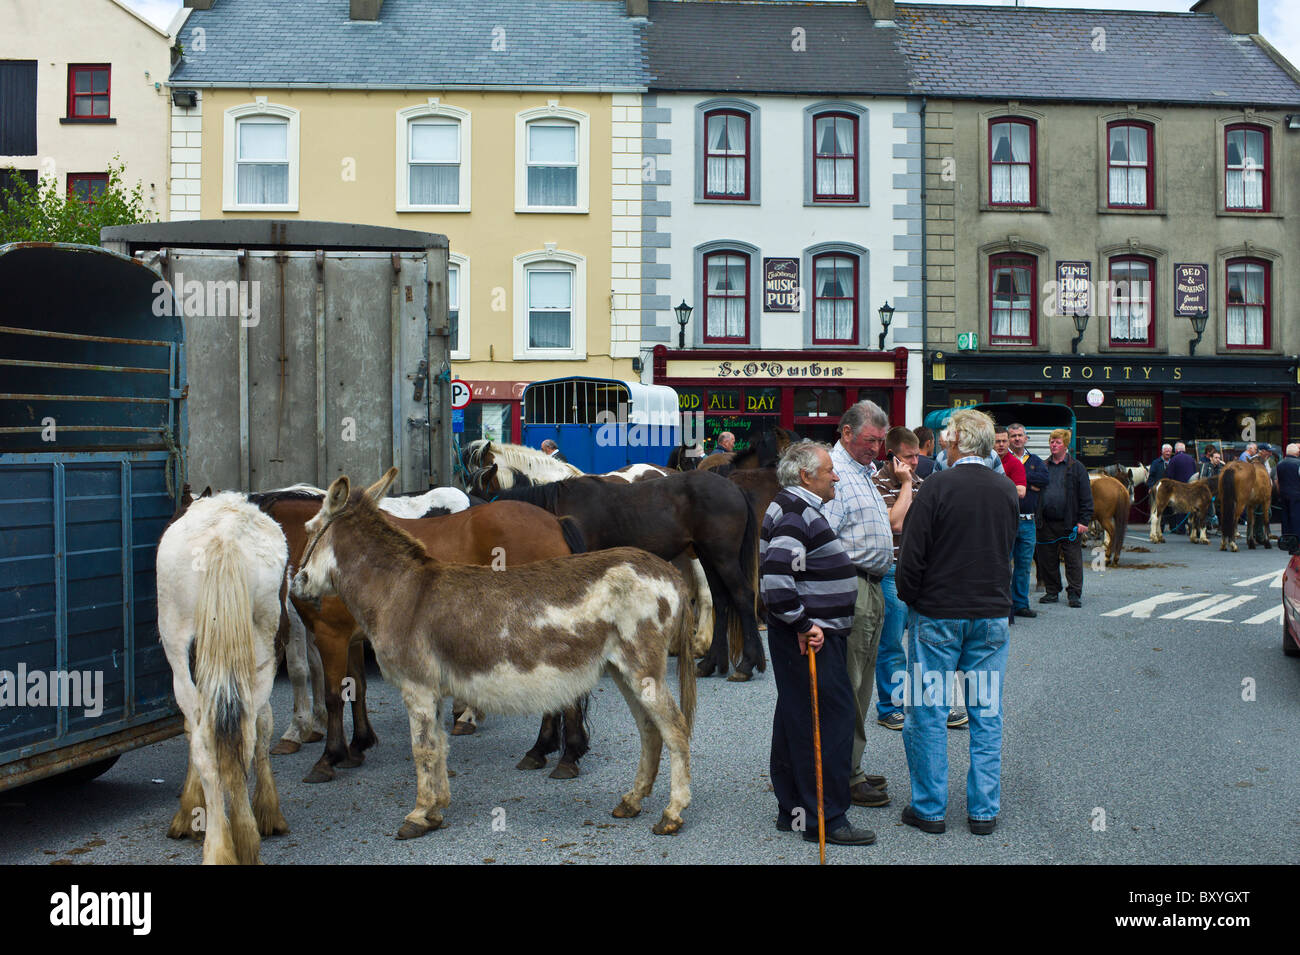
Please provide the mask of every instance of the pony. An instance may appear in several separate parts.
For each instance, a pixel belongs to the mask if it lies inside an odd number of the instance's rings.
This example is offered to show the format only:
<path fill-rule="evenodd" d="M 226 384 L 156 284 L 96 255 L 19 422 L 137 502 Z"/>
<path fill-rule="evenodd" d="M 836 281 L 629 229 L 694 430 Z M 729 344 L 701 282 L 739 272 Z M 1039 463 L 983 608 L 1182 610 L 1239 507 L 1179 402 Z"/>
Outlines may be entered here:
<path fill-rule="evenodd" d="M 707 470 L 720 470 L 724 477 L 732 470 L 774 467 L 780 456 L 791 443 L 798 440 L 797 435 L 778 426 L 775 425 L 764 431 L 752 446 L 740 452 L 715 452 L 706 456 L 701 460 L 696 469 Z"/>
<path fill-rule="evenodd" d="M 449 562 L 499 566 L 506 560 L 510 565 L 585 551 L 586 547 L 578 522 L 558 518 L 530 505 L 507 502 L 480 505 L 448 516 L 407 520 L 389 514 L 385 518 L 418 538 L 433 556 Z M 361 638 L 366 635 L 341 601 L 329 599 L 317 606 L 302 600 L 294 600 L 295 607 L 313 633 L 323 664 L 327 725 L 325 750 L 303 781 L 319 784 L 335 778 L 335 767 L 352 768 L 363 764 L 365 751 L 379 741 L 367 717 Z M 288 542 L 290 563 L 298 567 L 307 542 L 306 523 L 319 512 L 323 500 L 302 489 L 249 494 L 249 500 L 267 512 L 280 526 Z M 575 706 L 565 714 L 562 764 L 571 769 L 553 774 L 562 779 L 578 775 L 576 763 L 586 750 L 582 707 Z M 545 756 L 559 748 L 556 723 L 545 724 L 530 754 L 536 764 L 519 768 L 538 768 L 546 763 Z M 353 735 L 350 743 L 344 742 L 342 686 L 345 675 L 353 677 L 355 693 L 352 703 Z"/>
<path fill-rule="evenodd" d="M 756 608 L 757 529 L 759 525 L 746 491 L 714 472 L 696 470 L 631 484 L 594 475 L 535 486 L 502 488 L 497 485 L 498 468 L 494 465 L 471 474 L 470 491 L 503 500 L 528 501 L 558 515 L 569 515 L 580 522 L 589 550 L 626 546 L 640 547 L 664 559 L 673 559 L 692 546 L 706 576 L 715 614 L 713 639 L 697 674 L 702 677 L 727 673 L 729 658 L 736 666 L 729 679 L 737 683 L 751 679 L 754 667 L 764 670 L 767 663 L 758 638 Z"/>
<path fill-rule="evenodd" d="M 1131 502 L 1129 489 L 1118 479 L 1107 476 L 1091 478 L 1091 489 L 1094 507 L 1094 517 L 1101 525 L 1103 532 L 1103 542 L 1106 547 L 1106 560 L 1111 567 L 1119 564 L 1126 532 Z"/>
<path fill-rule="evenodd" d="M 1256 546 L 1256 508 L 1262 508 L 1265 524 L 1263 531 L 1265 549 L 1271 549 L 1268 533 L 1272 486 L 1271 480 L 1265 467 L 1257 461 L 1236 460 L 1226 466 L 1220 476 L 1219 486 L 1221 551 L 1227 549 L 1237 553 L 1237 524 L 1244 510 L 1247 516 L 1247 546 L 1253 550 Z"/>
<path fill-rule="evenodd" d="M 376 504 L 397 473 L 394 467 L 367 490 L 352 492 L 347 476 L 335 480 L 318 514 L 307 525 L 311 538 L 293 583 L 294 595 L 309 600 L 337 594 L 357 618 L 367 622 L 368 634 L 386 678 L 400 689 L 410 717 L 418 801 L 397 832 L 397 839 L 416 838 L 444 825 L 442 809 L 450 805 L 446 735 L 439 714 L 442 698 L 449 694 L 482 701 L 499 713 L 524 713 L 559 709 L 589 692 L 607 669 L 626 700 L 641 734 L 642 750 L 634 784 L 612 812 L 617 819 L 637 816 L 653 785 L 665 743 L 671 756 L 671 799 L 652 831 L 662 835 L 677 832 L 690 799 L 689 744 L 696 704 L 694 676 L 688 655 L 693 623 L 681 576 L 666 561 L 629 547 L 510 566 L 504 570 L 444 563 L 429 556 L 419 542 L 382 517 Z M 680 709 L 666 690 L 667 656 L 672 645 L 679 652 Z"/>
<path fill-rule="evenodd" d="M 1192 543 L 1209 544 L 1206 526 L 1214 500 L 1211 484 L 1199 479 L 1186 483 L 1164 478 L 1157 482 L 1151 498 L 1154 504 L 1150 512 L 1149 527 L 1149 541 L 1157 543 L 1165 542 L 1160 519 L 1166 508 L 1172 508 L 1175 512 L 1186 513 L 1189 526 L 1189 539 Z"/>
<path fill-rule="evenodd" d="M 196 500 L 164 531 L 156 554 L 158 625 L 162 646 L 172 670 L 174 693 L 185 720 L 190 746 L 186 779 L 168 835 L 175 838 L 204 831 L 203 864 L 259 864 L 261 837 L 289 832 L 270 768 L 268 748 L 273 722 L 269 700 L 275 673 L 275 636 L 282 620 L 281 597 L 287 584 L 287 543 L 278 526 L 239 493 L 228 492 Z M 251 808 L 246 785 L 250 763 L 255 763 L 256 785 Z"/>
<path fill-rule="evenodd" d="M 514 468 L 532 481 L 542 483 L 561 480 L 571 477 L 583 476 L 583 472 L 569 463 L 560 461 L 539 450 L 522 445 L 508 444 L 485 439 L 479 439 L 468 444 L 464 450 L 465 468 L 468 473 L 497 463 L 505 468 Z"/>

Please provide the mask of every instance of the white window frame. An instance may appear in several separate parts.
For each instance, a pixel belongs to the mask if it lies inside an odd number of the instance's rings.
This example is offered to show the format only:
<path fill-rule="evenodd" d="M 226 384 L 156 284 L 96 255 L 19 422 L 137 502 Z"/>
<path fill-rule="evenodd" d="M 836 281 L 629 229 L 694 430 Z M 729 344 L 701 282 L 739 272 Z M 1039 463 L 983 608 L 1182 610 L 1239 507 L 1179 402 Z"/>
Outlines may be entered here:
<path fill-rule="evenodd" d="M 267 102 L 266 97 L 259 97 L 256 102 L 233 107 L 224 111 L 223 134 L 223 211 L 272 211 L 299 212 L 300 147 L 300 126 L 299 111 L 290 107 Z M 237 156 L 237 127 L 239 120 L 263 116 L 287 120 L 288 124 L 286 151 L 288 163 L 288 181 L 287 202 L 282 204 L 238 204 L 236 160 Z"/>
<path fill-rule="evenodd" d="M 396 112 L 396 157 L 397 161 L 396 180 L 396 212 L 470 212 L 471 160 L 471 114 L 467 110 L 440 103 L 437 98 L 431 98 L 426 104 L 402 109 Z M 411 122 L 427 118 L 454 119 L 459 125 L 460 154 L 459 169 L 459 203 L 420 205 L 410 203 L 409 150 L 409 129 Z"/>
<path fill-rule="evenodd" d="M 516 117 L 515 174 L 515 212 L 523 213 L 587 214 L 589 210 L 590 146 L 589 115 L 580 111 L 559 106 L 557 101 L 552 101 L 547 106 L 521 111 Z M 561 119 L 576 124 L 577 130 L 576 154 L 578 163 L 576 206 L 532 206 L 528 204 L 528 170 L 527 155 L 528 127 L 531 122 L 547 119 Z"/>
<path fill-rule="evenodd" d="M 470 360 L 470 326 L 469 322 L 470 308 L 470 261 L 468 257 L 453 252 L 449 254 L 449 265 L 456 267 L 459 273 L 458 280 L 459 315 L 458 320 L 457 348 L 451 351 L 449 356 L 451 360 Z"/>
<path fill-rule="evenodd" d="M 578 254 L 553 249 L 520 254 L 514 258 L 514 360 L 586 360 L 586 350 L 587 320 L 586 258 Z M 572 323 L 572 347 L 567 349 L 543 348 L 529 348 L 528 343 L 528 319 L 527 274 L 533 267 L 553 267 L 558 266 L 571 269 L 573 274 Z"/>

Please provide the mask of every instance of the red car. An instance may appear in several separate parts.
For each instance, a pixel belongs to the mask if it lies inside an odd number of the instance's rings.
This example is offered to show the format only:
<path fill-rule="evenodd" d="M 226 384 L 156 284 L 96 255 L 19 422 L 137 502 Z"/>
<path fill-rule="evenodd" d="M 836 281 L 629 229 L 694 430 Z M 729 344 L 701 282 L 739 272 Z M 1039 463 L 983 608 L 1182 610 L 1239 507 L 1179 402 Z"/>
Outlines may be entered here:
<path fill-rule="evenodd" d="M 1289 552 L 1291 556 L 1283 576 L 1283 630 L 1282 649 L 1287 656 L 1300 656 L 1300 539 L 1295 535 L 1284 535 L 1278 539 L 1278 548 Z"/>

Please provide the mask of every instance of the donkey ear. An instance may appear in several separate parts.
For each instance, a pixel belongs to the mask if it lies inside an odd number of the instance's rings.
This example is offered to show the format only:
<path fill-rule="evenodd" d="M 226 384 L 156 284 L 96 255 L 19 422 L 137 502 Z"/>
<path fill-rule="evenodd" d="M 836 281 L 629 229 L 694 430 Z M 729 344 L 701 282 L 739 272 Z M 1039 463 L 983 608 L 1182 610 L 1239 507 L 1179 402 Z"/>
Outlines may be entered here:
<path fill-rule="evenodd" d="M 334 481 L 327 492 L 322 507 L 322 512 L 328 514 L 339 511 L 345 506 L 350 494 L 350 483 L 348 478 L 345 474 Z"/>
<path fill-rule="evenodd" d="M 398 468 L 395 466 L 389 469 L 382 477 L 367 489 L 366 494 L 369 499 L 376 504 L 382 500 L 398 474 Z"/>

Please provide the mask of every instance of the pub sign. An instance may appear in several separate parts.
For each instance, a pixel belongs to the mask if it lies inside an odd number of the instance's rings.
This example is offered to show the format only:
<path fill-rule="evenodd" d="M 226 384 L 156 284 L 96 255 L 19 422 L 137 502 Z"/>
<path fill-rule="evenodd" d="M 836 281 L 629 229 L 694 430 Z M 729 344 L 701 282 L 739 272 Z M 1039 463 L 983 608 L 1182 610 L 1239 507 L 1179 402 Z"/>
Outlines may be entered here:
<path fill-rule="evenodd" d="M 1174 268 L 1174 315 L 1181 317 L 1201 316 L 1209 313 L 1208 286 L 1208 264 L 1176 264 Z"/>
<path fill-rule="evenodd" d="M 768 312 L 796 312 L 800 311 L 799 292 L 799 260 L 795 258 L 764 258 L 764 300 L 763 311 Z"/>
<path fill-rule="evenodd" d="M 1091 263 L 1084 261 L 1057 261 L 1057 296 L 1058 304 L 1057 313 L 1064 316 L 1091 315 Z"/>

